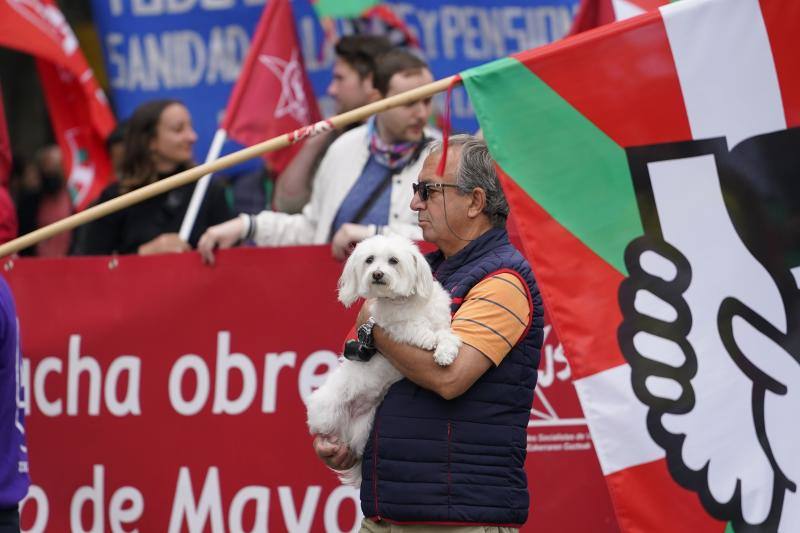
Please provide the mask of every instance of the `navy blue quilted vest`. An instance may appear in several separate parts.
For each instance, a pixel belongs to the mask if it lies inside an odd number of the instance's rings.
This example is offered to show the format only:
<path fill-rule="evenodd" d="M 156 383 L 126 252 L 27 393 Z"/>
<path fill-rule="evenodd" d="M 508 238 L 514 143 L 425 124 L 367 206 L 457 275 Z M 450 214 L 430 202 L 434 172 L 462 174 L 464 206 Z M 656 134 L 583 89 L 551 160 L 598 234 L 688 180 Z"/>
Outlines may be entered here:
<path fill-rule="evenodd" d="M 528 263 L 510 243 L 504 230 L 492 229 L 446 261 L 439 251 L 430 255 L 429 260 L 438 280 L 452 295 L 454 313 L 470 289 L 489 274 L 504 270 L 513 271 L 523 278 L 528 288 L 533 306 L 532 321 L 527 332 L 499 365 L 490 369 L 461 397 L 448 401 L 404 378 L 392 386 L 377 411 L 371 435 L 364 452 L 362 470 L 361 503 L 364 516 L 396 522 L 456 523 L 519 526 L 527 520 L 529 499 L 524 463 L 526 456 L 527 432 L 543 336 L 543 312 L 541 298 Z"/>

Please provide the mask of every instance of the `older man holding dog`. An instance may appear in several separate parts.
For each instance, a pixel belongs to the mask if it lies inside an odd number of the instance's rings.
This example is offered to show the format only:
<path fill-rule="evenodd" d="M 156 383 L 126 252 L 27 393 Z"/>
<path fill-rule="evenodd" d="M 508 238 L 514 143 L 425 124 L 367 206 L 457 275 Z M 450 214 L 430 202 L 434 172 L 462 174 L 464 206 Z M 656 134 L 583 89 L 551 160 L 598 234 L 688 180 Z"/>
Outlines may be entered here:
<path fill-rule="evenodd" d="M 435 147 L 422 166 L 410 208 L 417 212 L 424 239 L 440 249 L 427 257 L 438 281 L 451 293 L 452 329 L 463 341 L 456 360 L 449 366 L 436 365 L 430 351 L 395 342 L 369 318 L 369 305 L 365 305 L 359 317 L 360 340 L 384 354 L 405 377 L 390 388 L 377 412 L 362 460 L 361 506 L 365 516 L 361 532 L 446 531 L 514 531 L 527 521 L 529 497 L 524 467 L 528 426 L 543 335 L 543 312 L 540 294 L 527 260 L 510 244 L 505 226 L 509 208 L 496 174 L 494 163 L 484 142 L 468 135 L 450 138 L 450 148 L 443 177 L 436 172 L 443 151 Z M 313 444 L 317 453 L 333 470 L 353 466 L 356 458 L 333 438 L 317 436 Z"/>

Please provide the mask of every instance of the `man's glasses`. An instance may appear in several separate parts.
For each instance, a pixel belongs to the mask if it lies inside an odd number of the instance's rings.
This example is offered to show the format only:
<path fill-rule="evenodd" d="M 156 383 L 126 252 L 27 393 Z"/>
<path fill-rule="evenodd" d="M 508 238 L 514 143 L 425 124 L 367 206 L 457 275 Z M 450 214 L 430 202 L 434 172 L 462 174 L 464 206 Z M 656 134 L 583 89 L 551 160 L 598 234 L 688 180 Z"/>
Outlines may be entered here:
<path fill-rule="evenodd" d="M 439 183 L 427 182 L 423 182 L 419 183 L 412 183 L 413 192 L 419 195 L 421 201 L 427 201 L 429 198 L 431 189 L 436 189 L 440 190 L 446 187 L 459 188 L 459 186 L 454 184 Z"/>

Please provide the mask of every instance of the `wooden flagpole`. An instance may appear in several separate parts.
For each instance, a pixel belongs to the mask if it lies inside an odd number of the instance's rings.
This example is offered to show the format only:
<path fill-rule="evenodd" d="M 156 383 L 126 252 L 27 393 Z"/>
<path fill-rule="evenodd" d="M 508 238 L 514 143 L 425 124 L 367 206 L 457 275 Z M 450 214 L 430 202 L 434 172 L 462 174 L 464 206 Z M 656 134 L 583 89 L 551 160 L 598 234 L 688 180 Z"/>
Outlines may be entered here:
<path fill-rule="evenodd" d="M 193 182 L 208 174 L 233 166 L 260 155 L 286 147 L 300 140 L 334 129 L 339 129 L 356 122 L 362 121 L 373 114 L 430 97 L 445 90 L 459 79 L 457 74 L 388 98 L 383 99 L 333 117 L 279 136 L 230 154 L 216 160 L 192 168 L 87 209 L 0 245 L 0 257 L 6 257 L 60 233 L 77 227 L 183 185 Z"/>

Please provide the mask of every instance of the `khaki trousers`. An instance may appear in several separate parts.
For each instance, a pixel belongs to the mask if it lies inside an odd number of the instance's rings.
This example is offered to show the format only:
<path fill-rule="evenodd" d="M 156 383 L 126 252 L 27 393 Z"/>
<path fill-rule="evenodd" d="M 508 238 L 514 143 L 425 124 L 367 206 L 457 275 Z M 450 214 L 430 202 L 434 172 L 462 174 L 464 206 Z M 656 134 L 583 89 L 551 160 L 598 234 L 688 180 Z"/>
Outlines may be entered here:
<path fill-rule="evenodd" d="M 377 522 L 364 517 L 359 533 L 517 533 L 519 530 L 515 528 L 490 526 L 460 526 L 438 525 L 405 525 L 391 524 L 385 521 Z"/>

